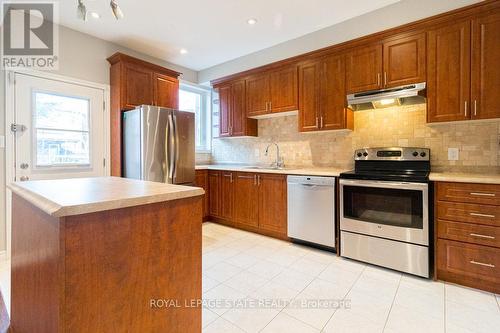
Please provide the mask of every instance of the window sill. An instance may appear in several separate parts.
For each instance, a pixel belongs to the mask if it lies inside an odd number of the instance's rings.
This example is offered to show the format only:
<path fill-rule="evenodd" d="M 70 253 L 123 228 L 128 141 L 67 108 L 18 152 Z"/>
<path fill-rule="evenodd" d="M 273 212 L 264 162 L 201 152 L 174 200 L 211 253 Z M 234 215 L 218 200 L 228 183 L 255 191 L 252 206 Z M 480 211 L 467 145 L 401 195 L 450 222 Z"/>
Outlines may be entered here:
<path fill-rule="evenodd" d="M 211 150 L 196 149 L 195 152 L 197 154 L 211 154 Z"/>

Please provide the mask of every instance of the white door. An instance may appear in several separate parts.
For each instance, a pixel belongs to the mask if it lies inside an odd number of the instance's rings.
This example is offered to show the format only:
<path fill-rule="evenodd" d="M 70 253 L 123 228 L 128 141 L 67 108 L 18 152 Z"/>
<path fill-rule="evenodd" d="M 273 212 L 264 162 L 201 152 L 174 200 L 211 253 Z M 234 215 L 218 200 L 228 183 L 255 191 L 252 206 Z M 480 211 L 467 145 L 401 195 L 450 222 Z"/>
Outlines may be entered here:
<path fill-rule="evenodd" d="M 79 84 L 34 76 L 26 74 L 15 73 L 14 102 L 14 119 L 16 126 L 14 137 L 14 158 L 15 162 L 14 179 L 18 181 L 46 179 L 85 177 L 105 176 L 106 137 L 105 132 L 105 114 L 104 104 L 105 90 Z"/>

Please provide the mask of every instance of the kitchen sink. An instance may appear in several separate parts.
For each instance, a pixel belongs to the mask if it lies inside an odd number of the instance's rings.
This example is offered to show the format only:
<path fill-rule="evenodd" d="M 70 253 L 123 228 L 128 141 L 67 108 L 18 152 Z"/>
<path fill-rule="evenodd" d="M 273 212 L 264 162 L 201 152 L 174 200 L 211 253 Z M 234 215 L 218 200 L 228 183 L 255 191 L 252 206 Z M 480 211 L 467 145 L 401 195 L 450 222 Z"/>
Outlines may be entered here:
<path fill-rule="evenodd" d="M 288 170 L 291 168 L 281 167 L 276 167 L 268 166 L 270 167 L 262 166 L 252 166 L 250 167 L 246 167 L 245 169 L 263 170 Z"/>

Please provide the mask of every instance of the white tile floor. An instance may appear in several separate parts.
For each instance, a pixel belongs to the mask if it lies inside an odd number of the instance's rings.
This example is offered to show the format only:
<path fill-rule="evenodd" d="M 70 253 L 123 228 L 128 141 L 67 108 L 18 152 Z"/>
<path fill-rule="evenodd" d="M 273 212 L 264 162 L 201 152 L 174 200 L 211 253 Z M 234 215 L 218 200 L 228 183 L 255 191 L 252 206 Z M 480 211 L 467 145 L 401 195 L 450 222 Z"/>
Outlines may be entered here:
<path fill-rule="evenodd" d="M 203 227 L 203 296 L 206 306 L 203 312 L 203 332 L 287 332 L 427 332 L 495 332 L 500 330 L 500 296 L 476 290 L 424 279 L 341 258 L 334 254 L 230 228 L 212 223 L 205 223 Z M 328 300 L 336 301 L 329 306 Z"/>
<path fill-rule="evenodd" d="M 203 333 L 246 332 L 280 333 L 309 332 L 426 332 L 498 332 L 500 327 L 500 296 L 480 291 L 440 282 L 435 282 L 341 258 L 334 254 L 206 222 L 203 226 L 203 297 L 206 305 L 203 309 Z M 0 262 L 0 288 L 8 305 L 10 297 L 10 262 Z"/>

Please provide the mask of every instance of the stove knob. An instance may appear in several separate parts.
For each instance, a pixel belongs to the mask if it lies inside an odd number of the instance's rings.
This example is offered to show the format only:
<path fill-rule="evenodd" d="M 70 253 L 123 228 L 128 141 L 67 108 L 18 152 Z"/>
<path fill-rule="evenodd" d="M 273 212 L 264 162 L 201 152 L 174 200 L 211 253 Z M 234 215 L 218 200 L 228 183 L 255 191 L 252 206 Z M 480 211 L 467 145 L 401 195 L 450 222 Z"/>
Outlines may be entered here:
<path fill-rule="evenodd" d="M 368 156 L 368 154 L 369 153 L 365 152 L 363 154 L 364 157 Z"/>
<path fill-rule="evenodd" d="M 420 155 L 421 157 L 425 157 L 426 155 L 426 153 L 425 152 L 421 152 Z"/>
<path fill-rule="evenodd" d="M 360 152 L 358 152 L 357 155 L 359 157 L 361 157 L 363 154 Z"/>
<path fill-rule="evenodd" d="M 418 152 L 416 151 L 411 154 L 415 157 L 419 156 L 418 155 Z"/>

